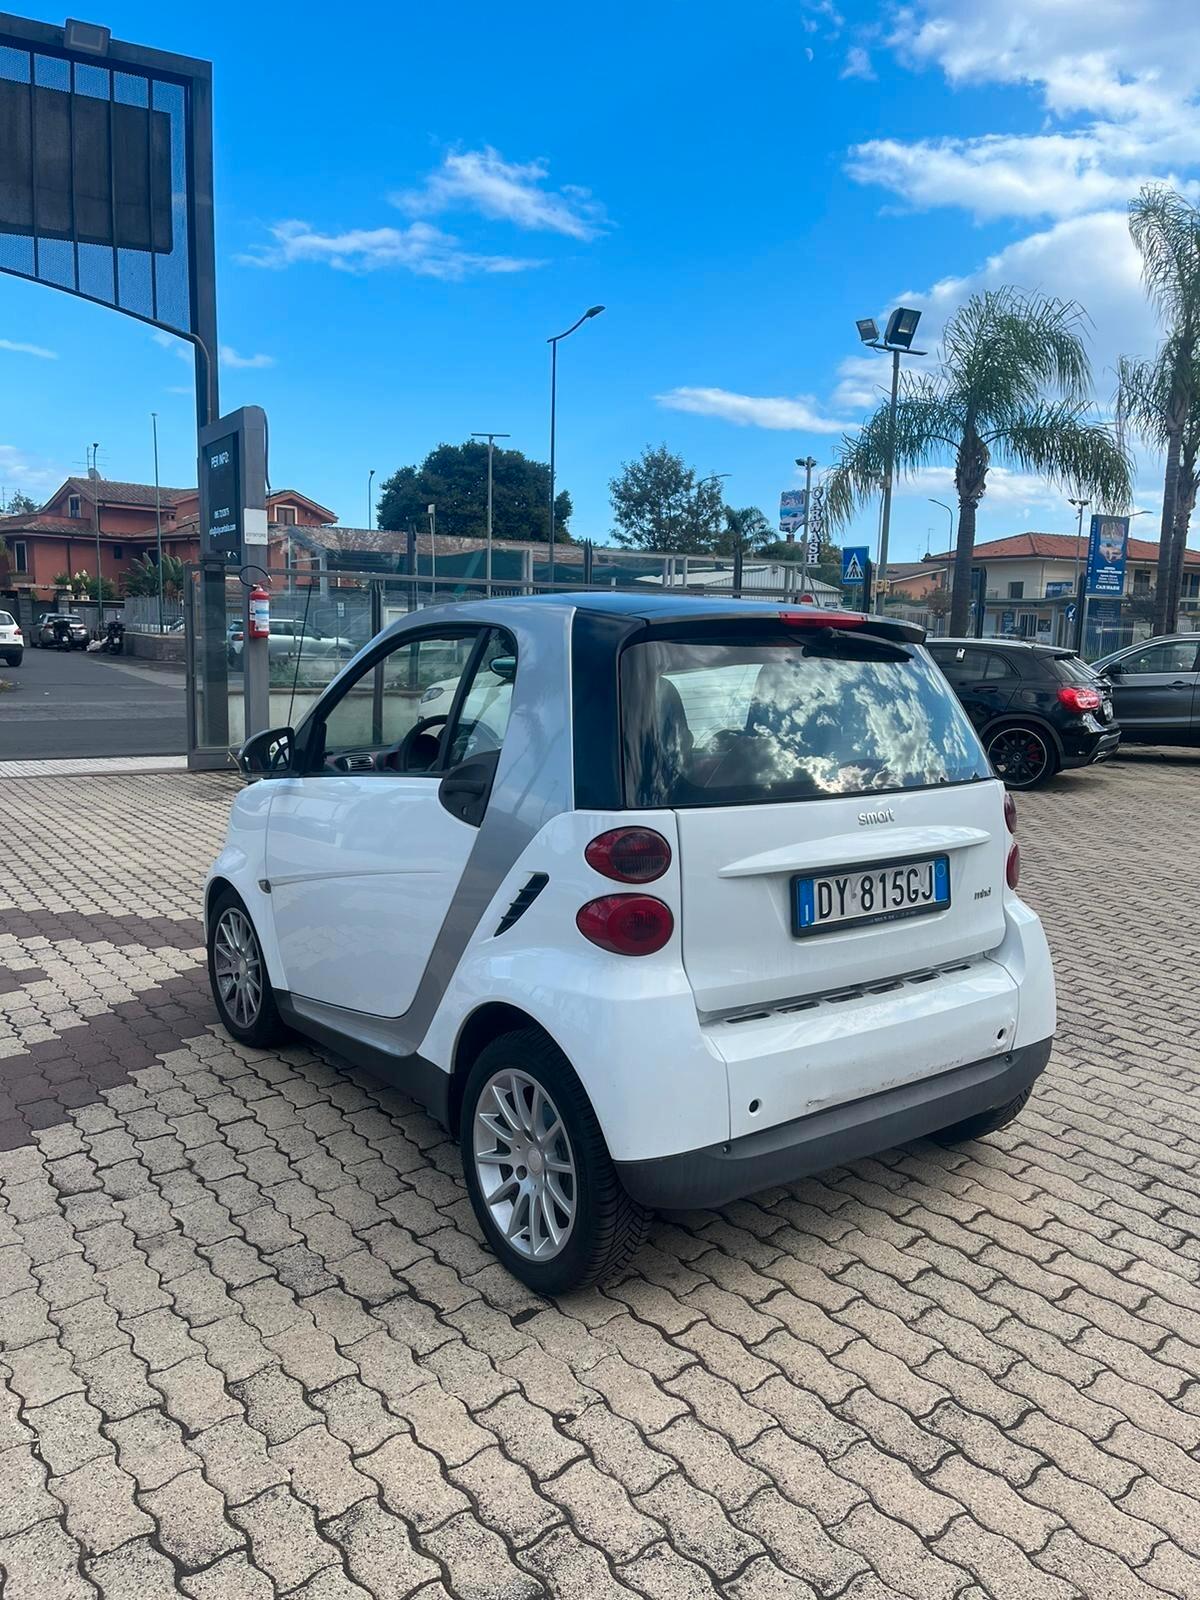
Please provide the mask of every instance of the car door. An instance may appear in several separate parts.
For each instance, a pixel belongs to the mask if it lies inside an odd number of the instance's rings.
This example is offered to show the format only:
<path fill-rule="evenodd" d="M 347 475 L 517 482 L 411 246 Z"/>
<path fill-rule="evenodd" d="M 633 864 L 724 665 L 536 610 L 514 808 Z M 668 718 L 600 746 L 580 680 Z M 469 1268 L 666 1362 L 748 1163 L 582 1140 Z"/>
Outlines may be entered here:
<path fill-rule="evenodd" d="M 1198 639 L 1151 642 L 1111 663 L 1109 671 L 1117 720 L 1125 737 L 1145 742 L 1186 743 L 1196 738 L 1196 720 L 1200 705 L 1200 673 L 1197 659 Z"/>
<path fill-rule="evenodd" d="M 959 645 L 955 646 L 939 646 L 931 652 L 951 684 L 976 729 L 982 729 L 1007 707 L 1019 680 L 1019 675 L 1000 653 L 979 646 Z"/>
<path fill-rule="evenodd" d="M 515 677 L 515 643 L 501 630 L 466 627 L 429 631 L 377 650 L 307 723 L 297 743 L 302 774 L 277 779 L 267 827 L 266 862 L 277 942 L 290 994 L 376 1017 L 400 1017 L 410 1004 L 474 843 L 496 761 L 485 768 L 481 806 L 477 786 L 467 797 L 439 792 L 450 760 L 499 749 L 507 723 L 507 704 L 488 692 L 487 737 L 476 729 L 471 710 L 493 676 L 487 664 L 502 659 Z M 432 716 L 421 698 L 434 683 L 453 690 Z"/>

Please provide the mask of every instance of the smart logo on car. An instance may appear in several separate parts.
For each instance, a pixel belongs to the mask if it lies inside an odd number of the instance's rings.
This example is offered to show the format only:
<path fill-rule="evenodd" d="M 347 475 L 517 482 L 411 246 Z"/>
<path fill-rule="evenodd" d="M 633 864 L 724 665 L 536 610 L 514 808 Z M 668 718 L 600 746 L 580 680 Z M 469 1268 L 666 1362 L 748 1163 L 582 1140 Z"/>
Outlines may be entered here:
<path fill-rule="evenodd" d="M 895 820 L 894 811 L 890 809 L 865 811 L 858 813 L 858 821 L 860 825 L 873 825 L 891 822 Z"/>

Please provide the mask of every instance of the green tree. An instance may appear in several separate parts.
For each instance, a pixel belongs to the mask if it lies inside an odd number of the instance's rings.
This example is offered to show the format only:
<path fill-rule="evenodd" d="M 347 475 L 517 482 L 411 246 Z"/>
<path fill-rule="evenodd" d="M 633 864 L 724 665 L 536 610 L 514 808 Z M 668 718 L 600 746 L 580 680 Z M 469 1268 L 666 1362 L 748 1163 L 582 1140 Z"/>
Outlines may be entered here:
<path fill-rule="evenodd" d="M 1168 186 L 1147 185 L 1129 205 L 1129 230 L 1142 259 L 1143 283 L 1160 316 L 1165 336 L 1151 373 L 1143 373 L 1134 421 L 1146 438 L 1166 448 L 1154 617 L 1154 633 L 1171 633 L 1176 627 L 1186 538 L 1191 507 L 1181 514 L 1181 500 L 1186 497 L 1186 484 L 1181 480 L 1185 439 L 1200 395 L 1200 211 Z"/>
<path fill-rule="evenodd" d="M 5 515 L 25 515 L 33 513 L 39 509 L 37 504 L 30 496 L 18 491 L 8 496 L 7 501 L 0 503 L 0 507 Z"/>
<path fill-rule="evenodd" d="M 440 444 L 418 465 L 401 467 L 382 483 L 377 508 L 378 526 L 401 531 L 412 525 L 420 532 L 428 531 L 427 506 L 435 504 L 437 534 L 477 538 L 486 536 L 487 482 L 487 445 L 470 439 L 461 445 Z M 496 539 L 547 541 L 549 534 L 549 467 L 516 450 L 495 448 L 493 456 L 493 532 Z M 568 491 L 556 493 L 556 539 L 569 542 L 568 524 L 573 508 Z"/>
<path fill-rule="evenodd" d="M 717 553 L 730 554 L 740 547 L 744 554 L 755 554 L 760 552 L 777 538 L 776 531 L 760 508 L 753 506 L 737 509 L 726 505 L 724 512 L 726 526 L 717 546 Z"/>
<path fill-rule="evenodd" d="M 1173 478 L 1174 514 L 1168 536 L 1161 537 L 1152 616 L 1156 632 L 1174 632 L 1182 577 L 1182 566 L 1191 519 L 1200 486 L 1200 346 L 1195 353 L 1192 372 L 1182 372 L 1168 341 L 1153 360 L 1120 359 L 1118 366 L 1117 414 L 1123 425 L 1128 423 L 1145 442 L 1174 455 Z M 1187 410 L 1179 410 L 1181 395 L 1187 397 Z M 1171 591 L 1164 602 L 1163 583 Z"/>
<path fill-rule="evenodd" d="M 97 586 L 95 577 L 86 571 L 81 571 L 75 575 L 75 597 L 95 600 L 97 596 Z M 107 577 L 100 580 L 100 598 L 102 602 L 115 599 L 117 592 L 113 583 Z"/>
<path fill-rule="evenodd" d="M 1013 466 L 1090 495 L 1100 506 L 1123 508 L 1131 492 L 1126 452 L 1090 411 L 1090 365 L 1081 333 L 1083 313 L 1075 303 L 1004 288 L 971 296 L 948 320 L 942 334 L 938 369 L 932 374 L 904 374 L 897 408 L 894 447 L 895 473 L 903 477 L 948 457 L 953 461 L 959 509 L 950 632 L 966 632 L 977 513 L 992 463 Z M 876 495 L 892 456 L 889 406 L 885 401 L 857 435 L 843 437 L 838 460 L 825 482 L 827 519 L 832 527 L 844 527 L 856 510 Z"/>
<path fill-rule="evenodd" d="M 125 593 L 130 596 L 158 596 L 158 566 L 154 556 L 146 552 L 134 560 L 125 576 Z M 182 595 L 186 579 L 184 563 L 178 558 L 164 553 L 162 567 L 164 597 L 177 599 Z"/>
<path fill-rule="evenodd" d="M 729 532 L 720 481 L 714 478 L 697 479 L 695 471 L 664 444 L 646 448 L 638 459 L 623 464 L 619 475 L 610 480 L 609 486 L 616 527 L 613 534 L 618 544 L 630 548 L 689 554 L 705 554 L 719 551 Z"/>

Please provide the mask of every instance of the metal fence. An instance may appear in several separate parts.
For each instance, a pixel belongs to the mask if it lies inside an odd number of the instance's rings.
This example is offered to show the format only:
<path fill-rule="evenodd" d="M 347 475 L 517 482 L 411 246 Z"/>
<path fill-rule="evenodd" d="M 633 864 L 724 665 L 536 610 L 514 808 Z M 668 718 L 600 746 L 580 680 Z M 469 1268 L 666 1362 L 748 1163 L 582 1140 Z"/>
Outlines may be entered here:
<path fill-rule="evenodd" d="M 162 605 L 162 625 L 161 629 L 158 596 L 127 596 L 124 602 L 123 618 L 127 630 L 136 633 L 153 634 L 178 631 L 183 627 L 185 608 L 182 598 L 164 598 Z"/>

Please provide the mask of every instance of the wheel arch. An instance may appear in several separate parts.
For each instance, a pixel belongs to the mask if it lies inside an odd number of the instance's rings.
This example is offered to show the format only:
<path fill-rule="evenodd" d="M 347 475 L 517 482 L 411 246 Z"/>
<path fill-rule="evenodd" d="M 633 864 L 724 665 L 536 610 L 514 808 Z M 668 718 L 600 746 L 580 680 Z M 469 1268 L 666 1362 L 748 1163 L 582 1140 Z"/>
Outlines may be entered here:
<path fill-rule="evenodd" d="M 241 901 L 241 896 L 232 881 L 226 877 L 215 875 L 209 882 L 206 888 L 204 904 L 204 920 L 206 935 L 211 925 L 211 917 L 214 904 L 219 895 L 226 890 L 231 890 Z"/>
<path fill-rule="evenodd" d="M 1010 710 L 996 716 L 988 722 L 980 732 L 980 740 L 985 746 L 995 734 L 1008 727 L 1030 726 L 1047 735 L 1052 743 L 1057 759 L 1061 760 L 1063 755 L 1063 743 L 1060 735 L 1049 720 L 1037 713 L 1026 713 L 1014 712 Z"/>
<path fill-rule="evenodd" d="M 458 1135 L 464 1088 L 472 1067 L 484 1049 L 497 1038 L 514 1031 L 535 1028 L 557 1046 L 557 1042 L 541 1022 L 517 1005 L 510 1002 L 493 1000 L 483 1003 L 466 1018 L 460 1028 L 453 1053 L 448 1101 L 448 1120 L 451 1134 Z"/>

